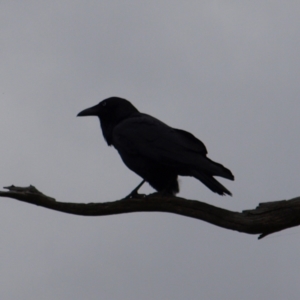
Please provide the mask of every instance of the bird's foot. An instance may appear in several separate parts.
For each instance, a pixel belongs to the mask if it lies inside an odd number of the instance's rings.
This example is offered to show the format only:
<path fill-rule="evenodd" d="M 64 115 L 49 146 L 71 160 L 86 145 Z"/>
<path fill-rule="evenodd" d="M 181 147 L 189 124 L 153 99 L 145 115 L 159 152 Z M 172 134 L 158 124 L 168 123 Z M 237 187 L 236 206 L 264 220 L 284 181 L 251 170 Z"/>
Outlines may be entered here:
<path fill-rule="evenodd" d="M 133 199 L 142 199 L 146 197 L 146 195 L 144 194 L 140 194 L 136 192 L 137 193 L 131 193 L 124 198 L 124 200 Z"/>
<path fill-rule="evenodd" d="M 147 196 L 144 194 L 139 194 L 137 190 L 135 188 L 131 193 L 127 195 L 124 199 L 131 199 L 135 198 L 133 199 L 139 199 L 144 198 Z"/>
<path fill-rule="evenodd" d="M 153 198 L 164 198 L 177 197 L 174 194 L 168 191 L 162 191 L 158 192 L 155 192 L 148 195 L 147 196 L 147 197 L 151 198 L 155 197 Z"/>

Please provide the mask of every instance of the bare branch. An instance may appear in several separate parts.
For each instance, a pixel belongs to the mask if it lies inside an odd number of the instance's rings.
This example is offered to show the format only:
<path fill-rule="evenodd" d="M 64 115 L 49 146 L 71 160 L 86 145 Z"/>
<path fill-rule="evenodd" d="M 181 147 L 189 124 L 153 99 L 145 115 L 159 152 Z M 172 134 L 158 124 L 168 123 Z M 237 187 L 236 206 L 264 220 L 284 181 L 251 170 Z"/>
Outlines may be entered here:
<path fill-rule="evenodd" d="M 98 203 L 73 203 L 59 202 L 52 198 L 43 194 L 33 186 L 25 187 L 12 186 L 4 188 L 9 191 L 0 191 L 0 197 L 8 197 L 54 210 L 71 214 L 86 216 L 98 216 L 137 212 L 167 212 L 190 217 L 202 220 L 220 227 L 250 234 L 259 234 L 259 239 L 264 237 L 269 234 L 300 225 L 300 197 L 288 200 L 260 203 L 255 209 L 238 212 L 231 211 L 198 201 L 175 197 L 164 197 L 154 194 L 147 196 L 141 196 L 137 198 L 123 199 L 112 202 Z"/>

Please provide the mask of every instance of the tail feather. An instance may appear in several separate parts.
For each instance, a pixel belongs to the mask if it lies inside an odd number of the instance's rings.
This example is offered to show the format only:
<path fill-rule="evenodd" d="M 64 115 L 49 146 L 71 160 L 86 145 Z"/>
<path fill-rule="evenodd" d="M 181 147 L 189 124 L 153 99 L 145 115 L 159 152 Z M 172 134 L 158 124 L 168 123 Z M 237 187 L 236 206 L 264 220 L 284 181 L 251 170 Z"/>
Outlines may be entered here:
<path fill-rule="evenodd" d="M 210 163 L 210 171 L 211 175 L 215 176 L 219 176 L 230 180 L 234 180 L 234 176 L 230 170 L 225 167 L 221 164 L 213 161 L 207 157 L 206 158 Z"/>
<path fill-rule="evenodd" d="M 216 193 L 220 195 L 224 195 L 226 194 L 232 196 L 232 193 L 227 189 L 213 177 L 210 175 L 205 173 L 194 171 L 192 175 L 199 180 L 211 190 Z M 229 172 L 231 173 L 230 170 Z"/>

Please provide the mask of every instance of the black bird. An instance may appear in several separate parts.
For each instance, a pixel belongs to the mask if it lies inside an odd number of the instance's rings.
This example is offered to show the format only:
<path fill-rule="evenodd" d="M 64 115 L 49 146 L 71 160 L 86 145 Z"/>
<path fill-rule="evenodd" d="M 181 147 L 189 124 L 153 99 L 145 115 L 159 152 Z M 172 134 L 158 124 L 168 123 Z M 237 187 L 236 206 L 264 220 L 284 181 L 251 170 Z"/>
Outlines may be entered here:
<path fill-rule="evenodd" d="M 76 116 L 98 116 L 104 138 L 109 146 L 114 146 L 119 153 L 126 166 L 144 179 L 138 187 L 132 191 L 131 195 L 136 194 L 141 185 L 146 181 L 157 191 L 173 195 L 179 192 L 178 180 L 177 179 L 178 175 L 187 176 L 193 176 L 199 180 L 211 190 L 219 195 L 232 194 L 212 176 L 219 176 L 234 181 L 234 177 L 230 170 L 226 168 L 222 165 L 211 160 L 207 156 L 207 151 L 205 145 L 192 134 L 183 130 L 170 127 L 159 120 L 151 116 L 140 112 L 128 101 L 124 99 L 116 97 L 112 97 L 102 101 L 98 104 L 82 111 Z"/>

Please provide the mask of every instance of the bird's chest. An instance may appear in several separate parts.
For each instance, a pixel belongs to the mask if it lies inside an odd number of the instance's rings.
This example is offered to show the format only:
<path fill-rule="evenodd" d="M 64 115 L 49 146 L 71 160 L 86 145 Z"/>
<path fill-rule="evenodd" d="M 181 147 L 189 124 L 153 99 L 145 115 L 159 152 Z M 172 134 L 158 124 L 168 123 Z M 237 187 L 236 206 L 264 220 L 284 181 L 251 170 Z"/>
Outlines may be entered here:
<path fill-rule="evenodd" d="M 145 177 L 145 174 L 147 174 L 149 169 L 150 169 L 153 164 L 151 161 L 139 153 L 130 143 L 126 146 L 122 143 L 121 147 L 119 144 L 114 145 L 120 156 L 125 165 L 134 172 L 141 176 L 141 177 Z"/>
<path fill-rule="evenodd" d="M 136 141 L 133 141 L 122 134 L 118 134 L 117 130 L 113 135 L 113 145 L 118 152 L 126 166 L 133 171 L 138 174 L 142 176 L 143 173 L 148 169 L 151 164 L 151 162 L 144 156 L 140 154 L 139 148 L 136 144 Z"/>
<path fill-rule="evenodd" d="M 129 156 L 133 156 L 138 154 L 137 148 L 136 147 L 134 143 L 129 139 L 117 133 L 116 133 L 112 135 L 112 143 L 115 148 L 119 153 L 121 157 Z"/>

